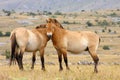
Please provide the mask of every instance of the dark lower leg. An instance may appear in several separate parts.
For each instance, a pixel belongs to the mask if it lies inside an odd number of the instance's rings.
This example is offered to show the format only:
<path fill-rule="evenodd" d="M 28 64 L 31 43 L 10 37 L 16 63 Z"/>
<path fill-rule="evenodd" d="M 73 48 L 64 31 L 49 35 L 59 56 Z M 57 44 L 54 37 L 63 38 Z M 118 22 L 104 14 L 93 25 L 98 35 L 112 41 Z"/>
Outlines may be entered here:
<path fill-rule="evenodd" d="M 10 63 L 10 67 L 12 63 L 13 62 L 13 58 L 14 58 L 13 54 L 11 54 Z"/>
<path fill-rule="evenodd" d="M 42 70 L 45 70 L 44 61 L 44 56 L 41 56 L 41 60 Z"/>
<path fill-rule="evenodd" d="M 94 67 L 94 72 L 96 72 L 97 74 L 98 70 L 97 67 L 99 59 L 96 53 L 95 48 L 96 47 L 90 47 L 92 48 L 88 48 L 90 49 L 88 50 L 90 54 L 93 59 L 95 64 Z"/>
<path fill-rule="evenodd" d="M 69 70 L 67 57 L 67 54 L 65 54 L 63 55 L 65 64 L 67 69 Z"/>
<path fill-rule="evenodd" d="M 63 70 L 62 63 L 62 55 L 60 55 L 62 54 L 58 55 L 59 63 L 60 70 L 59 68 L 60 71 Z"/>
<path fill-rule="evenodd" d="M 98 70 L 97 67 L 99 59 L 97 56 L 94 60 L 95 65 L 94 69 L 94 73 L 95 71 L 97 74 Z"/>
<path fill-rule="evenodd" d="M 23 58 L 23 54 L 21 53 L 19 54 L 19 58 L 20 62 L 19 60 L 20 64 L 20 69 L 23 70 L 23 64 L 22 60 Z"/>
<path fill-rule="evenodd" d="M 36 60 L 36 57 L 34 55 L 32 58 L 32 65 L 31 69 L 34 69 L 34 65 Z"/>
<path fill-rule="evenodd" d="M 19 55 L 17 53 L 16 58 L 18 64 L 19 70 L 20 68 L 20 64 Z"/>

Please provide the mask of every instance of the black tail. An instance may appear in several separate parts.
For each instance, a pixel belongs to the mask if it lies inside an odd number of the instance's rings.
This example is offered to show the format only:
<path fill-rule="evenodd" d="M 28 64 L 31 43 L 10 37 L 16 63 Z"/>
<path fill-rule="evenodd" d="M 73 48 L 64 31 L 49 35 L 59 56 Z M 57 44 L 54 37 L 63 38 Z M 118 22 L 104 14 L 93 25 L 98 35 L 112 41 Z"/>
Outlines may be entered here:
<path fill-rule="evenodd" d="M 99 45 L 101 41 L 101 38 L 99 38 Z"/>
<path fill-rule="evenodd" d="M 15 59 L 15 53 L 16 45 L 17 45 L 15 33 L 14 32 L 11 36 L 11 52 L 10 63 L 10 67 L 12 63 Z"/>

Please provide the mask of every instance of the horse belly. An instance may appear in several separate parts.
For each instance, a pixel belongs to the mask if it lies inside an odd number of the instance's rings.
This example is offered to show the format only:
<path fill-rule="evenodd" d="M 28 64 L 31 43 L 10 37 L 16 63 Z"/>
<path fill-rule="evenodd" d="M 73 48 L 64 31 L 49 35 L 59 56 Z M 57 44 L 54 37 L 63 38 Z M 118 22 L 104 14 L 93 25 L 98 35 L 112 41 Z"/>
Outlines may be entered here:
<path fill-rule="evenodd" d="M 40 40 L 38 40 L 34 34 L 30 36 L 29 35 L 28 43 L 26 47 L 26 51 L 35 51 L 39 49 L 40 45 Z"/>
<path fill-rule="evenodd" d="M 86 49 L 88 47 L 86 46 L 81 46 L 79 45 L 75 46 L 77 45 L 73 45 L 71 46 L 67 49 L 69 52 L 76 53 L 80 53 Z"/>
<path fill-rule="evenodd" d="M 79 53 L 87 49 L 88 45 L 88 41 L 84 39 L 78 41 L 77 40 L 74 42 L 70 42 L 67 47 L 67 50 L 70 52 L 75 53 Z"/>
<path fill-rule="evenodd" d="M 32 51 L 36 51 L 38 48 L 38 44 L 34 42 L 30 43 L 28 43 L 26 49 L 26 51 L 31 52 Z"/>

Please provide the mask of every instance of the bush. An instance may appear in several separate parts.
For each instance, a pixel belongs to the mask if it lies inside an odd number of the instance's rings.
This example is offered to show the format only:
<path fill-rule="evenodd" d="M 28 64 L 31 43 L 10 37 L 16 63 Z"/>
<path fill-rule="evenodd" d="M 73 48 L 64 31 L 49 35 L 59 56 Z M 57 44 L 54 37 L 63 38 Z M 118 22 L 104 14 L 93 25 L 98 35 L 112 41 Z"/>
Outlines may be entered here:
<path fill-rule="evenodd" d="M 3 36 L 10 36 L 11 33 L 9 32 L 5 32 L 7 33 Z"/>
<path fill-rule="evenodd" d="M 85 10 L 81 10 L 81 12 L 85 12 Z"/>
<path fill-rule="evenodd" d="M 6 50 L 5 53 L 6 59 L 9 59 L 10 57 L 10 51 Z"/>
<path fill-rule="evenodd" d="M 105 20 L 98 22 L 98 25 L 101 26 L 108 26 L 110 24 Z"/>
<path fill-rule="evenodd" d="M 58 18 L 56 16 L 52 15 L 51 18 Z"/>
<path fill-rule="evenodd" d="M 109 46 L 105 45 L 103 47 L 104 50 L 110 50 Z"/>
<path fill-rule="evenodd" d="M 62 15 L 62 13 L 58 11 L 57 11 L 53 14 L 56 15 Z"/>
<path fill-rule="evenodd" d="M 63 24 L 71 24 L 67 21 L 63 21 Z"/>
<path fill-rule="evenodd" d="M 11 33 L 10 32 L 6 32 L 5 35 L 1 32 L 3 31 L 0 31 L 0 37 L 9 36 L 10 36 Z"/>
<path fill-rule="evenodd" d="M 4 36 L 3 35 L 2 31 L 0 31 L 0 37 Z"/>
<path fill-rule="evenodd" d="M 85 23 L 89 26 L 93 26 L 93 24 L 89 21 L 88 21 Z"/>
<path fill-rule="evenodd" d="M 108 16 L 115 17 L 118 15 L 114 12 L 112 13 Z"/>
<path fill-rule="evenodd" d="M 119 25 L 120 25 L 120 21 L 116 23 L 118 24 Z"/>
<path fill-rule="evenodd" d="M 36 13 L 31 12 L 27 12 L 27 16 L 31 16 L 35 17 L 36 15 Z"/>
<path fill-rule="evenodd" d="M 102 30 L 103 34 L 105 31 L 103 28 Z"/>
<path fill-rule="evenodd" d="M 113 31 L 110 29 L 108 29 L 109 34 L 111 32 Z"/>
<path fill-rule="evenodd" d="M 43 10 L 43 15 L 52 15 L 52 12 L 44 11 Z"/>

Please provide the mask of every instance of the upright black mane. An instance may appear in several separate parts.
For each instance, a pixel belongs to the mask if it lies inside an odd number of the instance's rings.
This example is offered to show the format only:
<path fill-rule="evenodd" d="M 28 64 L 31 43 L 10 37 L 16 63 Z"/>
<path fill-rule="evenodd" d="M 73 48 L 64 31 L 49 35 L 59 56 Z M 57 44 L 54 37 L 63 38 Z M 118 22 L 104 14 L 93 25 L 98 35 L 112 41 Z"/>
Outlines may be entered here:
<path fill-rule="evenodd" d="M 42 28 L 46 28 L 46 24 L 40 24 L 42 25 L 36 26 L 36 29 Z"/>
<path fill-rule="evenodd" d="M 53 19 L 54 21 L 54 23 L 58 24 L 60 28 L 64 29 L 62 25 L 55 19 Z"/>

